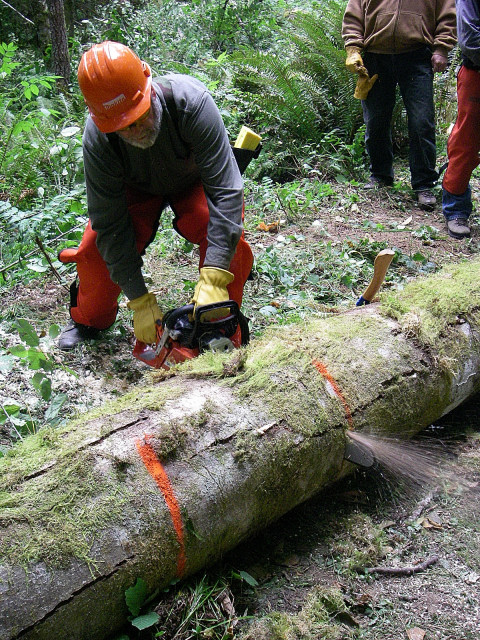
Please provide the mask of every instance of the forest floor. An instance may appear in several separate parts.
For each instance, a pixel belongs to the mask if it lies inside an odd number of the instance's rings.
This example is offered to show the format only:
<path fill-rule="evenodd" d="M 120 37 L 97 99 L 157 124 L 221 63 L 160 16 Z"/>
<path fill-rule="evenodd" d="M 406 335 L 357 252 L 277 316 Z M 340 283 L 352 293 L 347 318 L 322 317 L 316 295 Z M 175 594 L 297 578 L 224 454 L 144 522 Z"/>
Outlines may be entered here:
<path fill-rule="evenodd" d="M 251 640 L 332 640 L 352 638 L 375 640 L 477 640 L 480 636 L 480 450 L 479 399 L 462 407 L 429 430 L 428 437 L 445 444 L 455 461 L 459 485 L 451 475 L 446 485 L 424 488 L 393 482 L 380 472 L 360 472 L 300 507 L 232 554 L 202 577 L 210 584 L 222 583 L 223 616 L 230 624 L 231 633 L 177 631 L 193 582 L 171 590 L 157 605 L 162 618 L 156 632 L 127 630 L 123 638 L 154 638 L 173 639 L 242 637 Z M 459 241 L 448 237 L 440 207 L 430 213 L 419 209 L 409 189 L 400 182 L 395 188 L 366 192 L 358 186 L 336 184 L 321 204 L 294 216 L 286 209 L 282 221 L 256 210 L 252 196 L 247 197 L 246 234 L 256 257 L 274 246 L 277 263 L 266 267 L 245 288 L 244 310 L 253 328 L 252 340 L 268 323 L 288 321 L 288 312 L 300 317 L 324 311 L 328 298 L 297 300 L 274 284 L 280 255 L 300 269 L 303 254 L 320 262 L 328 244 L 329 251 L 350 246 L 356 260 L 358 247 L 394 247 L 400 257 L 393 265 L 384 287 L 394 287 L 444 264 L 470 258 L 480 252 L 480 219 L 472 216 L 472 238 Z M 11 329 L 14 318 L 24 318 L 35 327 L 54 364 L 51 374 L 53 393 L 65 393 L 68 399 L 62 410 L 64 416 L 88 410 L 148 379 L 149 369 L 130 355 L 135 342 L 124 300 L 116 324 L 97 341 L 66 353 L 59 352 L 47 333 L 52 324 L 64 325 L 68 319 L 66 281 L 62 284 L 52 277 L 3 292 L 0 322 L 0 345 L 6 350 L 20 341 Z M 149 249 L 145 269 L 152 289 L 165 309 L 185 303 L 195 280 L 196 250 L 186 252 L 170 232 Z M 0 361 L 0 392 L 6 402 L 23 406 L 18 415 L 37 419 L 46 406 L 30 384 L 33 372 L 26 366 L 8 366 Z M 369 279 L 353 288 L 339 274 L 338 282 L 326 283 L 342 293 L 345 305 L 354 305 Z M 411 575 L 368 573 L 368 566 L 396 568 L 421 564 L 435 555 L 433 565 Z M 7 448 L 21 429 L 8 419 L 0 428 L 0 447 Z M 262 232 L 257 223 L 260 218 L 274 229 Z"/>
<path fill-rule="evenodd" d="M 479 501 L 480 457 L 479 397 L 439 422 L 421 436 L 445 443 L 453 457 L 456 471 L 445 485 L 413 487 L 408 477 L 391 479 L 392 468 L 361 471 L 296 509 L 229 557 L 227 565 L 238 572 L 240 567 L 260 583 L 237 594 L 236 601 L 237 614 L 246 613 L 255 619 L 243 637 L 247 640 L 307 639 L 338 640 L 357 638 L 364 640 L 473 640 L 480 638 L 480 508 Z M 408 569 L 417 567 L 435 561 L 421 572 L 408 574 Z M 401 456 L 404 452 L 399 442 L 392 446 L 393 455 Z M 384 569 L 385 573 L 368 572 L 373 567 Z"/>

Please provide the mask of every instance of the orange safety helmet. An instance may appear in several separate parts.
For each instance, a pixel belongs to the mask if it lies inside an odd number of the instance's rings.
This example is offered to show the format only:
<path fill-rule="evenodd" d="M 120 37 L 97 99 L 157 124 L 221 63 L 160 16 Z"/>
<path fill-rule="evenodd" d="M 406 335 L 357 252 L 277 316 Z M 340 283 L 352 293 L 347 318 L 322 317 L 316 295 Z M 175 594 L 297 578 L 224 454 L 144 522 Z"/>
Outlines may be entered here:
<path fill-rule="evenodd" d="M 127 127 L 144 114 L 150 107 L 151 84 L 152 80 L 150 67 L 144 62 L 130 49 L 126 46 L 116 42 L 106 41 L 95 45 L 82 56 L 78 70 L 78 82 L 93 121 L 101 132 L 108 133 Z"/>

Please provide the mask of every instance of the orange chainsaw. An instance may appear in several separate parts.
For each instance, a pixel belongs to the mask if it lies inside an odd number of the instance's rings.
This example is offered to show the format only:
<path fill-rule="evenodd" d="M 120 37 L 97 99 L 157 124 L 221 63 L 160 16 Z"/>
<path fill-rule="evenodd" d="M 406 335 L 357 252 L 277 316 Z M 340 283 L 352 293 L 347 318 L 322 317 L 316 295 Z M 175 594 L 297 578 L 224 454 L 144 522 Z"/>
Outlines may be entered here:
<path fill-rule="evenodd" d="M 194 308 L 193 303 L 167 312 L 161 320 L 157 320 L 157 342 L 153 345 L 149 345 L 137 340 L 133 352 L 135 357 L 150 366 L 157 368 L 169 369 L 174 365 L 196 357 L 204 351 L 227 352 L 249 343 L 249 334 L 248 319 L 240 312 L 237 302 L 230 300 Z M 212 311 L 218 317 L 211 320 Z"/>

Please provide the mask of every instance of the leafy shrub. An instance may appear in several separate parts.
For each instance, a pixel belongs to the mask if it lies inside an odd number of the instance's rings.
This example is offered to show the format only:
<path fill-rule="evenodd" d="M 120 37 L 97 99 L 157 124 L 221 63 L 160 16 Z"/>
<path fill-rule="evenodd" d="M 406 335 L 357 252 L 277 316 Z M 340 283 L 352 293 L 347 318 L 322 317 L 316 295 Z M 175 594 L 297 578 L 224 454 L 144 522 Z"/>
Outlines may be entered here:
<path fill-rule="evenodd" d="M 32 65 L 15 60 L 17 53 L 17 46 L 12 43 L 1 43 L 0 48 L 0 77 L 2 81 L 2 92 L 0 96 L 0 134 L 2 138 L 2 149 L 0 155 L 0 181 L 9 186 L 18 197 L 27 184 L 30 188 L 34 182 L 35 170 L 42 159 L 38 144 L 32 139 L 32 134 L 41 121 L 55 114 L 55 110 L 42 104 L 41 98 L 51 92 L 55 81 L 55 76 L 39 74 L 33 70 Z"/>
<path fill-rule="evenodd" d="M 11 347 L 7 351 L 0 351 L 0 369 L 7 371 L 17 363 L 34 372 L 31 378 L 31 384 L 44 402 L 43 420 L 35 420 L 31 415 L 28 408 L 19 401 L 9 398 L 2 400 L 0 415 L 0 425 L 5 425 L 10 431 L 12 439 L 20 439 L 29 434 L 34 433 L 43 425 L 55 426 L 61 423 L 60 411 L 67 399 L 67 395 L 63 393 L 55 393 L 52 388 L 52 374 L 59 366 L 49 352 L 53 341 L 58 335 L 60 330 L 57 325 L 52 325 L 47 336 L 40 336 L 28 321 L 19 318 L 15 324 L 22 343 Z"/>
<path fill-rule="evenodd" d="M 0 272 L 3 277 L 10 266 L 19 265 L 12 278 L 26 278 L 25 266 L 32 271 L 45 271 L 49 264 L 44 257 L 38 258 L 39 250 L 35 246 L 37 235 L 45 245 L 61 234 L 66 234 L 77 226 L 84 210 L 84 190 L 81 165 L 81 129 L 76 123 L 75 112 L 67 95 L 53 96 L 55 77 L 39 73 L 13 43 L 0 44 L 0 76 L 5 83 L 0 98 L 0 133 L 4 143 L 0 152 L 0 229 L 2 238 Z M 62 112 L 71 126 L 61 126 L 59 119 Z M 65 239 L 78 240 L 78 234 L 74 232 Z M 82 179 L 82 187 L 76 186 Z"/>
<path fill-rule="evenodd" d="M 47 202 L 40 201 L 30 210 L 24 211 L 7 202 L 0 202 L 0 225 L 1 235 L 6 241 L 1 243 L 0 277 L 12 285 L 19 281 L 24 283 L 29 280 L 36 274 L 45 272 L 49 267 L 49 262 L 55 265 L 56 270 L 61 273 L 68 269 L 68 265 L 61 264 L 56 258 L 60 246 L 77 246 L 81 239 L 86 220 L 85 216 L 84 189 L 77 187 L 67 193 L 58 195 Z"/>
<path fill-rule="evenodd" d="M 322 8 L 322 19 L 315 13 L 292 12 L 289 18 L 289 28 L 285 30 L 280 50 L 266 52 L 245 49 L 233 55 L 232 60 L 236 70 L 236 84 L 252 98 L 252 119 L 260 121 L 272 143 L 272 150 L 276 155 L 284 149 L 294 158 L 299 143 L 320 143 L 325 136 L 335 130 L 337 136 L 347 142 L 352 141 L 361 121 L 359 102 L 353 98 L 354 81 L 345 68 L 345 58 L 341 36 L 341 23 L 345 4 L 336 0 L 328 0 L 327 6 Z"/>

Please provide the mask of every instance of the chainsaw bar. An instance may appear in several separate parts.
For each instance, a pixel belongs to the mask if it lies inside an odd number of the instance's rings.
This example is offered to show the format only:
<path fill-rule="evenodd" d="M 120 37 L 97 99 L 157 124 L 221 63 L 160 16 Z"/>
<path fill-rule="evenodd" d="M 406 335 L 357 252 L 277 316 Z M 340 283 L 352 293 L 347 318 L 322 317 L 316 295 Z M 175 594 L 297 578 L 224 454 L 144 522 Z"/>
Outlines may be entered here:
<path fill-rule="evenodd" d="M 169 369 L 176 364 L 195 357 L 207 350 L 219 352 L 226 352 L 248 343 L 249 339 L 248 319 L 240 312 L 238 305 L 235 301 L 230 300 L 225 302 L 216 303 L 195 308 L 193 303 L 167 312 L 161 321 L 157 321 L 157 342 L 153 345 L 149 345 L 137 340 L 133 353 L 136 358 L 155 368 Z"/>

